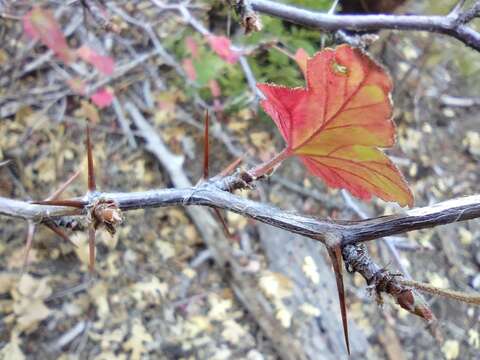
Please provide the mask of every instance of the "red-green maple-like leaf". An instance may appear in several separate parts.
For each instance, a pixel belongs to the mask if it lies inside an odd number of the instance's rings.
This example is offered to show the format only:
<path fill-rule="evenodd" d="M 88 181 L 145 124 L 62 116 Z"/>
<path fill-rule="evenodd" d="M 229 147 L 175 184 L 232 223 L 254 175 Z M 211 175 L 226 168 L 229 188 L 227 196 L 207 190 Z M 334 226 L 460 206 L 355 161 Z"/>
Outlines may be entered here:
<path fill-rule="evenodd" d="M 23 17 L 24 30 L 27 35 L 34 39 L 38 39 L 45 45 L 53 51 L 57 57 L 67 64 L 71 62 L 75 59 L 75 55 L 69 47 L 60 26 L 51 12 L 40 7 L 36 6 Z"/>
<path fill-rule="evenodd" d="M 263 108 L 274 120 L 287 144 L 287 152 L 291 155 L 299 156 L 310 171 L 325 181 L 328 186 L 336 188 L 344 188 L 365 201 L 375 195 L 386 201 L 393 201 L 403 206 L 413 206 L 413 196 L 403 177 L 397 168 L 379 148 L 387 148 L 393 146 L 395 139 L 395 126 L 391 119 L 392 109 L 390 98 L 392 83 L 387 73 L 371 59 L 359 50 L 342 44 L 335 49 L 327 49 L 306 60 L 304 74 L 306 78 L 306 88 L 297 88 L 293 89 L 275 85 L 263 84 L 257 85 L 266 97 L 261 103 Z M 296 58 L 301 65 L 306 57 L 301 54 Z"/>

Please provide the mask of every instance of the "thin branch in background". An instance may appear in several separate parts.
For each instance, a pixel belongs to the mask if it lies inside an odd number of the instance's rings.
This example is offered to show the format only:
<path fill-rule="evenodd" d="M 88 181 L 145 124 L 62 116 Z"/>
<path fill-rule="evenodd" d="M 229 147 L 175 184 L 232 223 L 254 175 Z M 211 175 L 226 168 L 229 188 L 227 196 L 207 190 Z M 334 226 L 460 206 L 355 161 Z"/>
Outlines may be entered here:
<path fill-rule="evenodd" d="M 454 16 L 459 14 L 461 11 L 466 1 L 467 0 L 460 0 L 455 4 L 449 14 Z"/>
<path fill-rule="evenodd" d="M 114 23 L 111 20 L 110 14 L 107 11 L 97 0 L 81 0 L 80 2 L 86 11 L 90 14 L 94 21 L 103 29 L 107 31 L 112 32 L 119 34 L 120 30 L 118 26 Z"/>
<path fill-rule="evenodd" d="M 418 15 L 339 15 L 317 12 L 288 5 L 269 0 L 251 0 L 245 1 L 241 0 L 237 6 L 241 6 L 247 4 L 255 11 L 280 18 L 301 25 L 332 32 L 339 30 L 367 31 L 384 29 L 410 31 L 424 31 L 442 34 L 455 38 L 475 50 L 480 51 L 480 34 L 472 28 L 468 26 L 469 22 L 478 16 L 480 8 L 480 2 L 475 2 L 473 6 L 464 12 L 451 13 L 447 16 L 435 15 L 430 16 Z"/>
<path fill-rule="evenodd" d="M 334 0 L 329 10 L 328 9 L 328 14 L 334 14 L 336 11 L 336 9 L 339 3 L 339 0 Z"/>
<path fill-rule="evenodd" d="M 113 107 L 114 110 L 117 116 L 117 119 L 123 131 L 127 137 L 129 145 L 135 150 L 138 146 L 134 136 L 131 130 L 127 119 L 126 118 L 123 108 L 120 102 L 116 96 L 115 96 L 112 103 Z"/>
<path fill-rule="evenodd" d="M 0 162 L 0 168 L 7 165 L 12 161 L 10 160 L 7 160 Z"/>
<path fill-rule="evenodd" d="M 453 96 L 446 94 L 442 95 L 441 94 L 439 101 L 442 105 L 446 106 L 455 107 L 463 107 L 467 108 L 472 107 L 476 107 L 480 106 L 480 98 L 476 97 L 465 97 Z"/>
<path fill-rule="evenodd" d="M 87 153 L 88 175 L 88 189 L 90 192 L 94 192 L 96 190 L 96 186 L 94 168 L 92 149 L 91 136 L 90 127 L 87 125 L 86 131 L 87 135 L 86 139 Z"/>

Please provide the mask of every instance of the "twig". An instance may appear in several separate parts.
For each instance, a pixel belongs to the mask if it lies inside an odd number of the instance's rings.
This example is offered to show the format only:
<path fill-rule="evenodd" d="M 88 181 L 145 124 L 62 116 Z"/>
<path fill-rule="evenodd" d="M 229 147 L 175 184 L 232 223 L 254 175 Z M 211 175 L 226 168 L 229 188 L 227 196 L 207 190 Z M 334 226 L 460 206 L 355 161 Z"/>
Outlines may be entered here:
<path fill-rule="evenodd" d="M 416 281 L 412 280 L 402 279 L 397 280 L 403 285 L 415 288 L 419 290 L 436 296 L 440 296 L 451 299 L 475 305 L 480 305 L 480 293 L 468 293 L 447 289 L 443 289 L 433 286 L 429 284 Z"/>
<path fill-rule="evenodd" d="M 60 350 L 71 342 L 78 336 L 86 329 L 86 321 L 82 321 L 78 323 L 75 326 L 68 330 L 61 336 L 52 344 L 53 350 L 58 351 Z"/>
<path fill-rule="evenodd" d="M 99 198 L 110 199 L 117 202 L 121 210 L 126 211 L 135 209 L 146 208 L 189 205 L 196 205 L 212 207 L 232 211 L 268 224 L 317 240 L 323 240 L 326 234 L 332 232 L 341 235 L 343 246 L 372 240 L 387 236 L 396 235 L 412 231 L 476 218 L 480 217 L 480 195 L 475 195 L 454 199 L 392 215 L 358 221 L 334 221 L 318 219 L 284 211 L 272 206 L 247 199 L 228 192 L 244 188 L 248 181 L 244 181 L 245 172 L 224 178 L 214 179 L 193 187 L 181 179 L 186 179 L 183 175 L 177 183 L 180 188 L 170 189 L 160 189 L 140 192 L 120 193 L 99 192 L 88 199 L 92 202 Z M 83 210 L 60 206 L 39 205 L 12 199 L 0 197 L 0 215 L 29 219 L 40 222 L 48 219 L 82 214 Z M 175 173 L 184 160 L 181 156 L 171 154 L 170 163 L 164 165 L 173 173 Z M 163 147 L 155 145 L 156 151 Z M 152 144 L 147 144 L 147 148 L 152 148 Z"/>
<path fill-rule="evenodd" d="M 131 130 L 128 122 L 125 116 L 124 111 L 117 97 L 114 97 L 113 102 L 113 108 L 117 116 L 118 121 L 120 125 L 128 140 L 129 145 L 134 149 L 138 148 L 137 147 L 137 144 L 134 136 Z"/>
<path fill-rule="evenodd" d="M 370 257 L 364 244 L 357 245 L 348 245 L 343 247 L 342 253 L 347 269 L 351 272 L 357 272 L 363 276 L 366 281 L 374 290 L 377 297 L 377 303 L 382 304 L 381 293 L 386 293 L 393 297 L 400 306 L 406 310 L 419 316 L 428 321 L 434 326 L 437 320 L 421 296 L 414 291 L 408 286 L 404 285 L 400 282 L 400 278 L 391 273 L 385 269 L 378 266 Z M 431 329 L 436 332 L 435 326 Z"/>
<path fill-rule="evenodd" d="M 445 16 L 401 15 L 339 15 L 317 12 L 303 9 L 269 0 L 249 0 L 248 4 L 255 11 L 277 17 L 297 24 L 311 27 L 327 31 L 346 30 L 363 31 L 385 29 L 411 31 L 424 31 L 442 34 L 453 37 L 476 50 L 480 52 L 480 33 L 479 33 L 467 25 L 472 19 L 478 16 L 480 2 L 475 3 L 470 9 L 462 13 L 454 12 Z M 240 1 L 240 4 L 246 4 L 246 1 Z"/>
<path fill-rule="evenodd" d="M 480 98 L 474 97 L 463 97 L 453 96 L 445 94 L 441 96 L 439 100 L 442 105 L 453 107 L 469 107 L 480 106 Z"/>

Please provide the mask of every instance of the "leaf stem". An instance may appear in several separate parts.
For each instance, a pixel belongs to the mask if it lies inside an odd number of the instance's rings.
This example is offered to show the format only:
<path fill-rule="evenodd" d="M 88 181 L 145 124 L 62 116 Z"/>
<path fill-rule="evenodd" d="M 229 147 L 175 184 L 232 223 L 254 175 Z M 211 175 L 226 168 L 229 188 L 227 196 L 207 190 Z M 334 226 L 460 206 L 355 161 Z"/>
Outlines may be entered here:
<path fill-rule="evenodd" d="M 258 178 L 263 176 L 270 172 L 271 171 L 279 164 L 289 156 L 291 155 L 291 150 L 288 146 L 269 160 L 259 165 L 252 170 L 250 171 L 250 175 L 254 178 Z"/>

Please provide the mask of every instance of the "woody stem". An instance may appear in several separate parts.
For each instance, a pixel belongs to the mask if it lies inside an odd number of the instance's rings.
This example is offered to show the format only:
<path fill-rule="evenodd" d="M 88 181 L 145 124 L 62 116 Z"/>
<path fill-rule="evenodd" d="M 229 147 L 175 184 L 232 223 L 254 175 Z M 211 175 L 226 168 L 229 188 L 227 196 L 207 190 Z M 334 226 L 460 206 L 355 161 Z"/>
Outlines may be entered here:
<path fill-rule="evenodd" d="M 250 175 L 254 178 L 258 178 L 268 173 L 289 156 L 291 155 L 291 149 L 287 147 L 286 147 L 272 158 L 269 160 L 259 165 L 252 170 L 250 171 Z"/>

